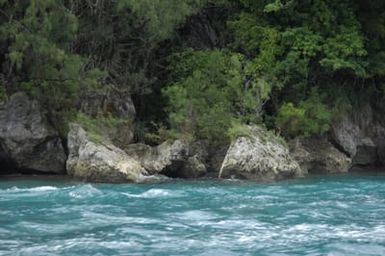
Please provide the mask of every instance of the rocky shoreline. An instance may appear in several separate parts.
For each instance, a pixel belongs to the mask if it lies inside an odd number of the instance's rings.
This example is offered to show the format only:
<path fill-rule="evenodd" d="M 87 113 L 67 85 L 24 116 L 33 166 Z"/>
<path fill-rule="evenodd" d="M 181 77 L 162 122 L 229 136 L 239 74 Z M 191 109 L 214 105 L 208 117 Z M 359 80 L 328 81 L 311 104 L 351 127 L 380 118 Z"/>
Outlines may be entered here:
<path fill-rule="evenodd" d="M 71 123 L 68 135 L 65 141 L 46 119 L 37 102 L 31 99 L 24 93 L 19 92 L 12 95 L 7 102 L 0 104 L 0 157 L 1 175 L 16 173 L 29 174 L 47 174 L 66 175 L 81 181 L 118 183 L 125 182 L 146 182 L 154 177 L 163 177 L 192 179 L 204 177 L 233 178 L 264 181 L 300 177 L 312 173 L 345 173 L 352 169 L 378 167 L 385 166 L 385 125 L 380 113 L 373 109 L 382 107 L 368 105 L 335 121 L 327 135 L 315 137 L 299 137 L 286 142 L 281 138 L 261 127 L 255 126 L 244 127 L 249 133 L 235 139 L 227 148 L 210 148 L 202 141 L 177 140 L 164 142 L 156 147 L 132 142 L 132 131 L 126 126 L 110 134 L 105 134 L 96 140 L 80 123 Z M 129 118 L 136 114 L 131 100 L 123 101 L 113 101 L 115 114 Z M 90 100 L 85 100 L 80 109 L 84 112 L 98 112 L 98 108 L 104 108 L 106 100 L 100 101 L 96 96 Z"/>

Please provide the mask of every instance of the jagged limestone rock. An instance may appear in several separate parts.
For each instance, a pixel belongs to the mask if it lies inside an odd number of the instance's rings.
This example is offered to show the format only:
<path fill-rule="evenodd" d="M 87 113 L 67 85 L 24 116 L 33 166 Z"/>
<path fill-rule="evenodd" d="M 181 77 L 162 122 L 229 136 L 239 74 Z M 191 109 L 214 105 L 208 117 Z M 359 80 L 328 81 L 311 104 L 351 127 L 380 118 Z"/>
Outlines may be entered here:
<path fill-rule="evenodd" d="M 255 180 L 270 180 L 295 177 L 303 174 L 299 165 L 289 154 L 289 150 L 279 138 L 262 128 L 255 126 L 249 126 L 250 136 L 245 136 L 239 137 L 231 143 L 224 160 L 219 175 L 220 178 L 237 178 Z"/>
<path fill-rule="evenodd" d="M 79 124 L 71 124 L 70 131 L 68 135 L 68 142 L 69 156 L 67 162 L 67 170 L 68 174 L 78 179 L 95 182 L 141 182 L 145 180 L 147 173 L 143 167 L 134 159 L 130 157 L 123 151 L 107 141 L 105 142 L 94 142 L 90 140 L 85 130 Z"/>
<path fill-rule="evenodd" d="M 180 140 L 173 141 L 167 141 L 157 146 L 153 147 L 142 144 L 136 144 L 128 145 L 125 149 L 126 153 L 141 163 L 142 166 L 151 174 L 162 174 L 170 177 L 185 178 L 195 178 L 203 176 L 206 172 L 206 168 L 202 160 L 202 153 L 195 148 L 187 142 Z"/>

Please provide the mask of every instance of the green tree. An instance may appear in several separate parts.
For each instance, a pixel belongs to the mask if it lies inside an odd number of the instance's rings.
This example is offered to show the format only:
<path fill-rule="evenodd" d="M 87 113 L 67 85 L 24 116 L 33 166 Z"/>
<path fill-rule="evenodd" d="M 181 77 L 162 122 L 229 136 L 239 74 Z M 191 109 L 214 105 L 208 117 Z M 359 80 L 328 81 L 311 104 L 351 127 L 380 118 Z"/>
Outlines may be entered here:
<path fill-rule="evenodd" d="M 262 105 L 269 95 L 270 87 L 262 80 L 255 80 L 248 73 L 248 65 L 251 64 L 240 55 L 221 51 L 187 51 L 180 55 L 177 59 L 173 68 L 176 79 L 164 92 L 170 99 L 170 106 L 168 110 L 170 114 L 171 127 L 181 132 L 192 134 L 196 138 L 203 139 L 207 139 L 213 142 L 217 142 L 224 139 L 228 130 L 234 122 L 250 123 L 257 122 L 259 119 Z"/>
<path fill-rule="evenodd" d="M 5 81 L 5 85 L 8 91 L 25 90 L 40 101 L 54 123 L 64 119 L 74 105 L 77 94 L 81 87 L 97 85 L 99 78 L 103 75 L 99 70 L 85 68 L 85 59 L 71 51 L 71 43 L 75 38 L 78 27 L 77 18 L 65 8 L 62 1 L 58 0 L 43 1 L 39 0 L 17 2 L 5 1 L 1 3 L 2 22 L 0 28 L 0 40 L 5 57 L 2 76 Z"/>

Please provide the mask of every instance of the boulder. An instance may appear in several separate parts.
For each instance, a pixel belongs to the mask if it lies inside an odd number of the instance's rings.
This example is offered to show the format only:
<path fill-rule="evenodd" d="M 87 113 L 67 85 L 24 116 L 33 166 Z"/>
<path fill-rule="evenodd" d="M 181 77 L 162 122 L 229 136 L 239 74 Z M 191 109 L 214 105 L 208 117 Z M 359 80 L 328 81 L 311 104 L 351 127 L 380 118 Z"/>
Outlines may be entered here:
<path fill-rule="evenodd" d="M 303 174 L 299 165 L 289 154 L 289 150 L 283 141 L 271 133 L 262 128 L 255 126 L 247 126 L 250 132 L 249 136 L 240 137 L 231 143 L 224 160 L 219 175 L 220 178 L 236 178 L 256 180 L 271 180 L 294 177 L 303 175 Z"/>
<path fill-rule="evenodd" d="M 181 140 L 176 140 L 174 141 L 167 141 L 157 146 L 153 147 L 142 144 L 132 144 L 125 147 L 125 152 L 130 156 L 137 160 L 150 174 L 162 174 L 169 177 L 180 178 L 195 178 L 203 176 L 206 172 L 206 168 L 202 160 L 205 151 L 201 149 L 198 150 L 199 146 L 195 144 L 190 144 Z"/>
<path fill-rule="evenodd" d="M 68 136 L 68 144 L 69 156 L 67 162 L 67 170 L 68 174 L 78 179 L 94 182 L 114 182 L 118 183 L 123 182 L 141 182 L 145 180 L 147 173 L 143 167 L 136 160 L 129 156 L 122 150 L 118 148 L 108 141 L 102 142 L 95 142 L 90 139 L 86 131 L 79 124 L 71 124 Z"/>
<path fill-rule="evenodd" d="M 343 173 L 348 172 L 351 166 L 352 161 L 346 154 L 340 151 L 336 148 L 324 137 L 314 137 L 310 138 L 298 138 L 290 142 L 290 149 L 292 157 L 299 163 L 303 172 L 314 173 Z"/>
<path fill-rule="evenodd" d="M 2 159 L 6 162 L 13 163 L 16 169 L 21 170 L 25 173 L 39 172 L 50 173 L 65 173 L 65 167 L 66 156 L 61 140 L 58 134 L 44 117 L 40 110 L 38 103 L 30 99 L 24 92 L 19 92 L 14 94 L 10 97 L 9 101 L 0 105 L 0 146 L 2 153 Z"/>

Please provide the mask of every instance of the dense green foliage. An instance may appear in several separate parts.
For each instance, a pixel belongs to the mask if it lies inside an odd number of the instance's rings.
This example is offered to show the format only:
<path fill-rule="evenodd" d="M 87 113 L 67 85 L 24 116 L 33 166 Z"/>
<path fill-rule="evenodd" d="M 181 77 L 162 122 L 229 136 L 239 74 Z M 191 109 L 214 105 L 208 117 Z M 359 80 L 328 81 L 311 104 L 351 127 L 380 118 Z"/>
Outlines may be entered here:
<path fill-rule="evenodd" d="M 301 102 L 296 106 L 291 102 L 283 104 L 280 109 L 276 121 L 277 125 L 280 129 L 283 134 L 288 137 L 293 137 L 299 134 L 307 136 L 313 134 L 322 134 L 327 131 L 328 131 L 332 113 L 322 101 L 321 97 L 317 94 L 313 93 L 309 98 Z"/>
<path fill-rule="evenodd" d="M 262 123 L 287 137 L 327 133 L 331 120 L 350 107 L 383 97 L 385 68 L 385 2 L 378 0 L 222 0 L 120 0 L 116 1 L 44 0 L 16 1 L 0 0 L 0 96 L 3 100 L 14 91 L 25 90 L 43 105 L 51 122 L 59 126 L 75 116 L 82 95 L 89 91 L 110 90 L 133 97 L 137 111 L 138 139 L 151 138 L 156 141 L 163 139 L 169 134 L 178 134 L 215 142 L 222 141 L 241 124 Z"/>
<path fill-rule="evenodd" d="M 241 122 L 245 123 L 256 122 L 262 110 L 263 101 L 267 99 L 270 91 L 263 81 L 249 79 L 245 84 L 245 80 L 251 74 L 248 74 L 250 63 L 244 59 L 242 55 L 215 50 L 210 51 L 189 51 L 184 53 L 177 57 L 176 66 L 172 68 L 173 72 L 176 77 L 176 82 L 166 88 L 165 93 L 170 99 L 170 107 L 169 111 L 172 128 L 181 130 L 182 132 L 192 134 L 197 138 L 204 139 L 208 139 L 212 141 L 223 139 L 227 131 L 234 122 Z"/>

